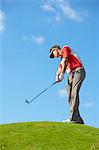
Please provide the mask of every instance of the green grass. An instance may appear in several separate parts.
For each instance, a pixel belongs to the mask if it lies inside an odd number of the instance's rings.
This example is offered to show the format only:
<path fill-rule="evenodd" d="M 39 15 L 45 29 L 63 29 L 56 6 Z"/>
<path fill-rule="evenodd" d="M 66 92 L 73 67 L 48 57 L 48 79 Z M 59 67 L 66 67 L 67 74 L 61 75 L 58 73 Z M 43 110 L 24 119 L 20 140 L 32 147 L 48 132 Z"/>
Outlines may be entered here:
<path fill-rule="evenodd" d="M 96 128 L 83 125 L 76 124 L 72 124 L 55 122 L 33 122 L 29 123 L 20 123 L 12 124 L 0 125 L 0 150 L 99 150 L 99 128 Z"/>

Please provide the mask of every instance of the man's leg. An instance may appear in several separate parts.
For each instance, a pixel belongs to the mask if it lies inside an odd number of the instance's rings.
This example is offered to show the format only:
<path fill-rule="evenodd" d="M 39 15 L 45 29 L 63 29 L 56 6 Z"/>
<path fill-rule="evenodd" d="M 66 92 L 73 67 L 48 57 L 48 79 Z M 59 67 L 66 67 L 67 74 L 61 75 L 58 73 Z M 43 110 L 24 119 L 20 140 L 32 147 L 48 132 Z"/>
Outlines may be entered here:
<path fill-rule="evenodd" d="M 71 106 L 71 98 L 72 86 L 73 74 L 70 74 L 68 78 L 66 88 L 68 99 L 69 106 Z"/>
<path fill-rule="evenodd" d="M 66 89 L 68 98 L 68 102 L 70 105 L 71 93 L 71 87 L 67 82 Z"/>
<path fill-rule="evenodd" d="M 77 121 L 75 122 L 79 123 L 83 124 L 84 123 L 83 120 L 80 115 L 79 110 L 79 91 L 83 81 L 85 77 L 85 73 L 84 70 L 80 70 L 76 72 L 75 72 L 73 77 L 72 84 L 71 98 L 70 109 L 71 116 L 70 119 L 72 121 Z"/>
<path fill-rule="evenodd" d="M 67 81 L 66 90 L 68 98 L 69 107 L 71 108 L 71 101 L 72 103 L 71 99 L 72 85 L 73 73 L 71 73 L 68 77 Z M 70 116 L 68 119 L 62 121 L 65 122 L 70 122 Z"/>

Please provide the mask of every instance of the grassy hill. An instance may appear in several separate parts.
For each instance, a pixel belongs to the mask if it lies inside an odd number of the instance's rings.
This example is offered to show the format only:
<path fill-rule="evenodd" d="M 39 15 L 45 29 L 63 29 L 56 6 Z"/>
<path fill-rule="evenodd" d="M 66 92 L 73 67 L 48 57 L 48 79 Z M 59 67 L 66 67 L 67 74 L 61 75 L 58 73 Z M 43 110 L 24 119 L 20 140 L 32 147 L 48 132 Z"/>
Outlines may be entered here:
<path fill-rule="evenodd" d="M 99 150 L 99 128 L 95 128 L 83 125 L 76 124 L 72 124 L 55 122 L 33 122 L 29 123 L 20 123 L 12 124 L 0 125 L 0 150 Z"/>

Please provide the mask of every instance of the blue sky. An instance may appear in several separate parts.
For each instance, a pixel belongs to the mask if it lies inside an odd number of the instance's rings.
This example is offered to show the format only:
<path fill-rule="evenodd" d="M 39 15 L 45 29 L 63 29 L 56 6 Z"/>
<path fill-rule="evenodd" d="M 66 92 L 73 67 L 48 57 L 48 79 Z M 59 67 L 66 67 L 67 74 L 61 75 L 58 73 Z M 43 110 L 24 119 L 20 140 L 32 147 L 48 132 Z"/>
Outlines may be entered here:
<path fill-rule="evenodd" d="M 68 75 L 66 74 L 64 79 L 61 83 L 56 85 L 48 91 L 42 95 L 32 103 L 28 105 L 24 101 L 25 97 L 30 100 L 37 94 L 43 90 L 54 82 L 56 73 L 60 60 L 61 59 L 55 59 L 51 60 L 49 57 L 49 48 L 55 44 L 59 44 L 61 47 L 67 44 L 71 47 L 73 51 L 77 53 L 82 61 L 86 71 L 86 78 L 82 86 L 80 93 L 80 112 L 82 117 L 84 118 L 85 124 L 92 126 L 99 127 L 99 73 L 98 69 L 99 63 L 99 20 L 98 12 L 99 8 L 99 4 L 98 0 L 42 0 L 2 0 L 0 8 L 0 53 L 1 57 L 0 66 L 0 87 L 1 94 L 0 103 L 0 123 L 28 122 L 29 121 L 61 121 L 69 116 L 69 108 L 65 88 L 67 80 Z"/>

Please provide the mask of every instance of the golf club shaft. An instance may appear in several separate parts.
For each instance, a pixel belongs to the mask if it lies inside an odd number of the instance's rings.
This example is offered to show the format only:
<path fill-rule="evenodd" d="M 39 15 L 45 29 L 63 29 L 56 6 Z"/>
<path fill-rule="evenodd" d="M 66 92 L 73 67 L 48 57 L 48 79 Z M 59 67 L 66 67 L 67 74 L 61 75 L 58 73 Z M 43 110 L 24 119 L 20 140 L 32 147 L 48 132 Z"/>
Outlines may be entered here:
<path fill-rule="evenodd" d="M 50 88 L 58 82 L 54 82 L 52 85 L 45 89 L 33 98 L 29 103 L 30 103 L 36 99 L 38 97 Z"/>

